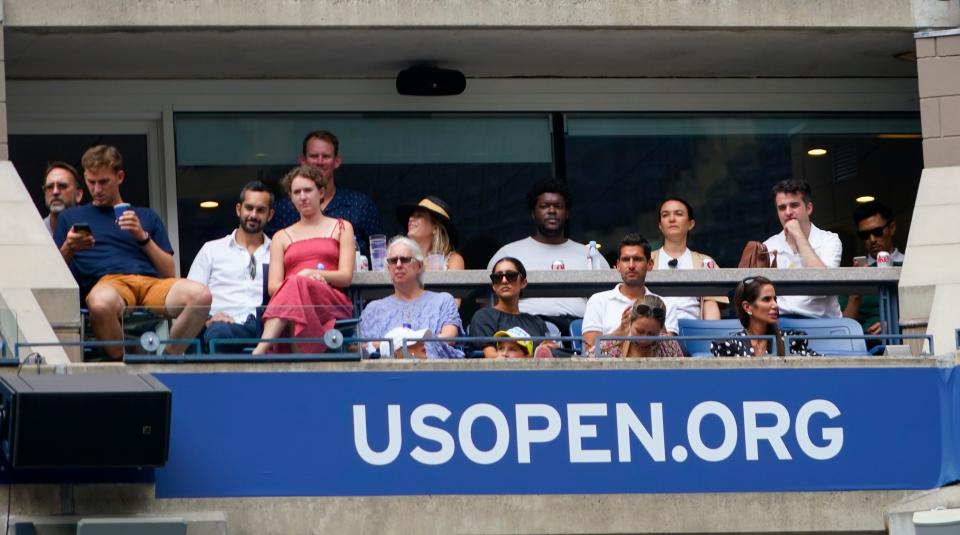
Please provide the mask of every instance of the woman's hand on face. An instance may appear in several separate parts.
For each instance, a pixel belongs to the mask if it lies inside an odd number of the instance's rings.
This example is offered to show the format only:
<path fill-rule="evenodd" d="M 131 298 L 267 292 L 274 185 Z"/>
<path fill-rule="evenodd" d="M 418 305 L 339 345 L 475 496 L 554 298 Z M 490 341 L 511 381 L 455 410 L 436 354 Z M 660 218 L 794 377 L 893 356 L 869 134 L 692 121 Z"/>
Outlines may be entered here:
<path fill-rule="evenodd" d="M 624 310 L 621 317 L 621 321 L 619 326 L 612 332 L 609 334 L 616 336 L 627 336 L 630 331 L 630 317 L 633 306 L 633 304 Z"/>

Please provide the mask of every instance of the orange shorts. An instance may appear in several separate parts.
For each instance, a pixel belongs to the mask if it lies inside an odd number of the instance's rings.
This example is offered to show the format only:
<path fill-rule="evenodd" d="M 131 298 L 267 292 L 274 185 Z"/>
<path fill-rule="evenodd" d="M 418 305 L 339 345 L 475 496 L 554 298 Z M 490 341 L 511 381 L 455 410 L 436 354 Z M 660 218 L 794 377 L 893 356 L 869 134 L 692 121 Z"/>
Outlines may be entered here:
<path fill-rule="evenodd" d="M 159 278 L 141 275 L 114 274 L 101 277 L 95 286 L 107 285 L 115 290 L 129 307 L 137 306 L 164 309 L 167 295 L 172 287 L 179 279 L 175 278 Z"/>

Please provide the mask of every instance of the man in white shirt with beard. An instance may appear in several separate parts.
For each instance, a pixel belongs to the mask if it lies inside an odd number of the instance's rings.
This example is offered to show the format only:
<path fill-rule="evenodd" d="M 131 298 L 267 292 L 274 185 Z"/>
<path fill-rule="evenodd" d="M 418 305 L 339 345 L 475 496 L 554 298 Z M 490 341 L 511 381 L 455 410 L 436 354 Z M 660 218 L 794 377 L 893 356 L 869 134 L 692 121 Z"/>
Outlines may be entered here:
<path fill-rule="evenodd" d="M 252 181 L 244 186 L 235 209 L 239 220 L 239 227 L 225 237 L 205 243 L 195 258 L 187 278 L 209 286 L 213 298 L 203 337 L 204 346 L 208 346 L 211 340 L 247 338 L 252 339 L 259 338 L 263 328 L 257 318 L 256 309 L 263 301 L 263 264 L 268 264 L 270 240 L 263 232 L 264 227 L 273 215 L 273 194 L 269 187 L 259 181 Z M 216 352 L 238 351 L 243 347 L 256 344 L 227 344 L 223 347 L 218 340 Z"/>

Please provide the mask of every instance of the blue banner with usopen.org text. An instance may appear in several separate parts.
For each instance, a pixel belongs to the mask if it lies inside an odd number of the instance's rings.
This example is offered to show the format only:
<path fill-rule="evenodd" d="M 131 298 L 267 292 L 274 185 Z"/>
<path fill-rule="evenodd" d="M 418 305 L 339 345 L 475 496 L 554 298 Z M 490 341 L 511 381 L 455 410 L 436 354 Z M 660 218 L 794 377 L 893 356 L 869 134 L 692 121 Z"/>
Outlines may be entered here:
<path fill-rule="evenodd" d="M 562 494 L 929 489 L 957 480 L 958 456 L 953 407 L 958 403 L 952 368 L 851 368 L 843 369 L 769 369 L 329 372 L 307 373 L 172 373 L 156 376 L 173 391 L 173 417 L 169 463 L 156 471 L 156 495 L 161 498 L 257 496 L 349 496 L 453 494 Z"/>

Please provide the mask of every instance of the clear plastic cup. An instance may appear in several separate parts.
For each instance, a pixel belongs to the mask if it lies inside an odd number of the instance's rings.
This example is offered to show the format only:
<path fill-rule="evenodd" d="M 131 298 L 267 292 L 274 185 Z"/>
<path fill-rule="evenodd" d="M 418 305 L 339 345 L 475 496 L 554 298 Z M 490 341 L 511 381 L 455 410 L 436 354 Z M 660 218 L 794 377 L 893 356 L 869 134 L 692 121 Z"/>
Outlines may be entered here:
<path fill-rule="evenodd" d="M 427 256 L 427 270 L 434 271 L 444 271 L 446 268 L 446 260 L 444 254 L 433 253 Z"/>
<path fill-rule="evenodd" d="M 387 249 L 386 236 L 381 234 L 380 234 L 370 236 L 371 267 L 372 271 L 384 271 L 386 268 L 386 257 Z"/>

